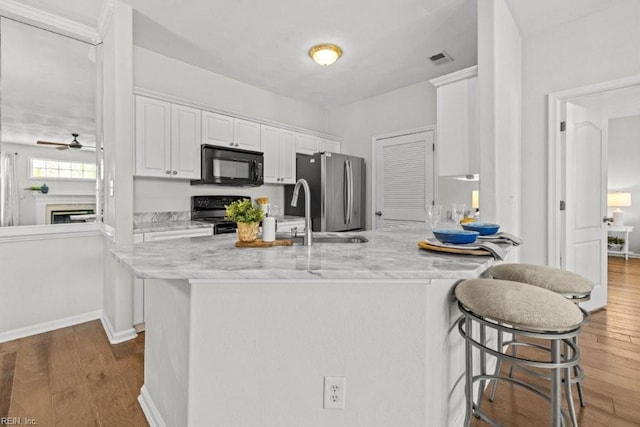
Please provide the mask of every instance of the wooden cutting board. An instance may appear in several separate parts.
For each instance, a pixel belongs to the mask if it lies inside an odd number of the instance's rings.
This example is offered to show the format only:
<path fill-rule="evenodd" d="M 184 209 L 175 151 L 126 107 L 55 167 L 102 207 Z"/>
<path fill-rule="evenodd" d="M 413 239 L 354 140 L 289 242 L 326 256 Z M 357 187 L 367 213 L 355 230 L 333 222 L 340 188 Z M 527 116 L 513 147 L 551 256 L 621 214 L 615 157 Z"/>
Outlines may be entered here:
<path fill-rule="evenodd" d="M 425 241 L 419 241 L 417 244 L 420 248 L 433 251 L 457 254 L 461 254 L 483 256 L 491 256 L 492 254 L 488 251 L 480 248 L 478 249 L 465 249 L 452 247 L 448 247 L 433 245 Z"/>
<path fill-rule="evenodd" d="M 236 241 L 235 246 L 238 247 L 256 247 L 261 248 L 277 246 L 292 246 L 292 240 L 285 239 L 272 241 L 273 242 L 265 242 L 260 239 L 256 239 L 255 241 L 250 242 Z"/>

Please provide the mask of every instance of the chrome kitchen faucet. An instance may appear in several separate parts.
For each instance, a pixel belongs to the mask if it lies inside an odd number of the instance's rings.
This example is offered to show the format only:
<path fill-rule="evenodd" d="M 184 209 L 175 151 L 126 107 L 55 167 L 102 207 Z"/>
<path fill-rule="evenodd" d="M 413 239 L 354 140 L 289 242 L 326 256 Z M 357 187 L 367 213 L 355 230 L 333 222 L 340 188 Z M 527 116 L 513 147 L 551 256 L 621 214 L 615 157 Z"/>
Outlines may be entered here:
<path fill-rule="evenodd" d="M 297 180 L 295 185 L 294 190 L 292 197 L 291 204 L 292 207 L 296 207 L 298 199 L 300 186 L 302 186 L 304 190 L 305 196 L 305 225 L 303 245 L 308 246 L 312 246 L 312 240 L 310 199 L 310 189 L 308 183 L 305 179 L 301 178 Z"/>

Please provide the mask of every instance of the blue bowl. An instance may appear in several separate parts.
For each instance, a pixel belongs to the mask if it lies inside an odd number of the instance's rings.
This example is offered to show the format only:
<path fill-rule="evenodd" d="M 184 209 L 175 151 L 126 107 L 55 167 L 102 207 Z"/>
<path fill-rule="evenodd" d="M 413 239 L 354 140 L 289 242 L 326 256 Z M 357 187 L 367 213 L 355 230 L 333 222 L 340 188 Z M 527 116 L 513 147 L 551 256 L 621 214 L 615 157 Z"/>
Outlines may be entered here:
<path fill-rule="evenodd" d="M 478 223 L 470 222 L 461 224 L 464 230 L 477 231 L 481 236 L 492 235 L 497 233 L 500 227 L 498 224 L 484 223 Z"/>
<path fill-rule="evenodd" d="M 445 243 L 458 244 L 466 244 L 475 242 L 479 233 L 476 231 L 472 231 L 453 229 L 447 229 L 437 228 L 433 230 L 434 237 L 441 242 Z"/>

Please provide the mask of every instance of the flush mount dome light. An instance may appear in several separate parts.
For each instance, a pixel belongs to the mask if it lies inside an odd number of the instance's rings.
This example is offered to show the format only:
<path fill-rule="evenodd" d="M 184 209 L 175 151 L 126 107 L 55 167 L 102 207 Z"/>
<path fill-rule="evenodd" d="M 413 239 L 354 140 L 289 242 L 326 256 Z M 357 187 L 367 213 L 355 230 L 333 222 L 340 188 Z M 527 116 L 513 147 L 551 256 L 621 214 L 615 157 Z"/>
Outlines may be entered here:
<path fill-rule="evenodd" d="M 341 57 L 342 53 L 342 49 L 338 46 L 333 44 L 324 43 L 313 46 L 309 51 L 309 56 L 317 63 L 321 65 L 326 66 L 330 65 L 337 61 Z"/>

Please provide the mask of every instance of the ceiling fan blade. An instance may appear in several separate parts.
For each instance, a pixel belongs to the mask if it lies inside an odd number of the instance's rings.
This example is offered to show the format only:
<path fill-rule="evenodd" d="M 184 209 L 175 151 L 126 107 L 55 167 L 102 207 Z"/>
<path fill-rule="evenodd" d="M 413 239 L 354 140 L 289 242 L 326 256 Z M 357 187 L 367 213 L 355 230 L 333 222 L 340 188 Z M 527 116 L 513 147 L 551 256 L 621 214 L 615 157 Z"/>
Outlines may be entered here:
<path fill-rule="evenodd" d="M 56 148 L 58 150 L 65 150 L 69 149 L 69 146 L 65 144 L 61 146 Z"/>
<path fill-rule="evenodd" d="M 53 142 L 37 140 L 37 144 L 44 145 L 51 145 L 64 146 L 68 146 L 68 144 L 64 143 Z"/>

